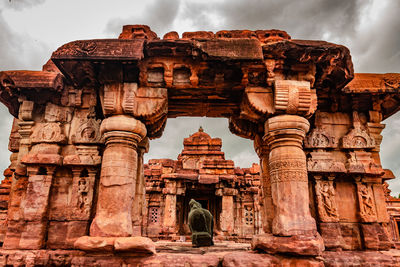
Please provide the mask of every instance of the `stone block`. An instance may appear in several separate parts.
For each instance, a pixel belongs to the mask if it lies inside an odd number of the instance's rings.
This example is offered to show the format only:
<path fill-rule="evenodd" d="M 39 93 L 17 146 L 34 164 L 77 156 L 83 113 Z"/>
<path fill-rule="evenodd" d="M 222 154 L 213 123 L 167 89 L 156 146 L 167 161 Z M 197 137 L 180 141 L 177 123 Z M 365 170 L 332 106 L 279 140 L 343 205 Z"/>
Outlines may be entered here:
<path fill-rule="evenodd" d="M 155 254 L 156 250 L 154 242 L 150 239 L 145 237 L 137 236 L 135 237 L 124 237 L 115 239 L 114 246 L 115 251 L 128 252 L 134 252 L 150 254 Z"/>
<path fill-rule="evenodd" d="M 115 237 L 100 237 L 86 236 L 82 236 L 75 241 L 74 245 L 75 249 L 78 249 L 86 251 L 93 251 L 91 252 L 99 251 L 106 252 L 104 251 L 109 251 L 109 252 L 113 251 L 114 247 Z"/>
<path fill-rule="evenodd" d="M 320 223 L 319 225 L 320 233 L 324 241 L 325 248 L 328 250 L 335 250 L 341 248 L 344 242 L 342 237 L 340 225 L 339 223 Z"/>
<path fill-rule="evenodd" d="M 24 249 L 42 249 L 45 244 L 45 240 L 44 240 L 46 229 L 46 224 L 45 222 L 37 221 L 34 221 L 30 222 L 26 222 L 24 226 L 24 229 L 21 235 L 19 243 L 19 248 Z"/>
<path fill-rule="evenodd" d="M 323 240 L 319 234 L 315 236 L 292 236 L 290 237 L 274 236 L 270 234 L 261 234 L 253 237 L 252 244 L 252 250 L 263 251 L 274 254 L 279 253 L 308 256 L 316 256 L 321 254 L 324 249 L 324 244 Z"/>
<path fill-rule="evenodd" d="M 207 175 L 203 174 L 205 175 L 199 175 L 199 176 L 198 180 L 200 184 L 214 184 L 219 182 L 219 178 L 218 175 Z"/>
<path fill-rule="evenodd" d="M 66 222 L 56 221 L 52 221 L 49 223 L 48 234 L 48 239 L 47 244 L 48 248 L 53 249 L 74 249 L 74 243 L 79 237 L 87 235 L 88 221 L 70 221 Z"/>
<path fill-rule="evenodd" d="M 365 249 L 372 250 L 388 250 L 391 248 L 392 244 L 387 234 L 381 225 L 377 223 L 374 223 L 370 224 L 361 224 L 361 228 L 363 236 L 363 240 L 365 248 Z"/>
<path fill-rule="evenodd" d="M 15 249 L 19 248 L 19 242 L 21 237 L 21 233 L 23 232 L 25 224 L 23 221 L 15 221 L 9 220 L 8 223 L 7 231 L 4 239 L 3 248 L 8 249 Z"/>
<path fill-rule="evenodd" d="M 345 250 L 359 250 L 362 248 L 361 243 L 361 239 L 359 225 L 358 223 L 340 223 L 340 227 L 344 243 L 343 244 L 342 248 Z"/>

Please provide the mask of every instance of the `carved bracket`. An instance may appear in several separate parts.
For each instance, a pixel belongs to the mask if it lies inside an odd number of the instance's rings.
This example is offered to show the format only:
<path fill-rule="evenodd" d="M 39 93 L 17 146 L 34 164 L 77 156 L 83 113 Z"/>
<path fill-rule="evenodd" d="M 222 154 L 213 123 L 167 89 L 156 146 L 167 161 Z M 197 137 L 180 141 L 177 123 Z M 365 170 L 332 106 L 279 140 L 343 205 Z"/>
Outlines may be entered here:
<path fill-rule="evenodd" d="M 267 115 L 273 114 L 275 110 L 274 107 L 274 102 L 272 89 L 268 88 L 260 87 L 246 87 L 242 102 L 240 108 L 241 106 L 240 118 L 249 120 L 257 123 L 260 119 L 264 118 L 265 121 Z"/>
<path fill-rule="evenodd" d="M 132 115 L 145 123 L 148 129 L 148 136 L 153 137 L 159 136 L 165 125 L 166 117 L 168 109 L 168 103 L 167 88 L 139 87 L 138 88 L 137 83 L 116 83 L 114 84 L 108 84 L 104 85 L 104 92 L 102 104 L 104 113 L 106 116 L 122 114 L 127 114 Z"/>
<path fill-rule="evenodd" d="M 317 104 L 317 98 L 315 90 L 310 90 L 310 82 L 306 81 L 286 80 L 275 80 L 275 97 L 274 99 L 275 109 L 277 113 L 281 113 L 302 115 L 307 117 L 312 115 L 315 112 Z"/>

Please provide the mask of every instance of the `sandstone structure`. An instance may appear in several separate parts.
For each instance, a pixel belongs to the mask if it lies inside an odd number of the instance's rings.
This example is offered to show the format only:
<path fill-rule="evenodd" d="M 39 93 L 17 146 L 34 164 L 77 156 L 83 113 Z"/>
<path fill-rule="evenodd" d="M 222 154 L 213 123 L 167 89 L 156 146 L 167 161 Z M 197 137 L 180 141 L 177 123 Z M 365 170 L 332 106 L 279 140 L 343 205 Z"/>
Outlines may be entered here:
<path fill-rule="evenodd" d="M 260 208 L 260 166 L 255 164 L 250 168 L 235 168 L 233 160 L 225 160 L 224 154 L 221 150 L 222 142 L 221 138 L 212 138 L 200 128 L 198 132 L 183 140 L 184 148 L 177 160 L 165 159 L 151 159 L 148 164 L 144 164 L 144 173 L 146 184 L 146 194 L 147 212 L 142 224 L 142 234 L 156 240 L 164 239 L 173 240 L 185 240 L 190 237 L 190 230 L 188 224 L 188 217 L 190 209 L 189 204 L 192 198 L 199 202 L 202 206 L 210 211 L 214 218 L 216 240 L 230 240 L 243 242 L 250 241 L 254 235 L 262 232 L 262 224 Z"/>
<path fill-rule="evenodd" d="M 2 228 L 4 236 L 0 259 L 2 265 L 25 266 L 151 265 L 192 266 L 203 264 L 211 266 L 248 266 L 252 264 L 292 266 L 334 266 L 363 265 L 396 266 L 400 264 L 399 253 L 393 250 L 388 228 L 390 221 L 386 206 L 383 181 L 392 177 L 381 166 L 379 151 L 384 125 L 380 122 L 399 110 L 400 74 L 354 74 L 349 50 L 343 46 L 321 41 L 294 40 L 285 32 L 276 30 L 201 32 L 184 33 L 180 39 L 176 32 L 168 33 L 161 39 L 146 25 L 126 25 L 118 39 L 87 40 L 70 42 L 56 50 L 41 71 L 0 71 L 0 100 L 15 118 L 10 138 L 11 164 L 6 174 L 11 178 L 7 216 Z M 168 118 L 180 116 L 203 116 L 228 118 L 231 132 L 254 141 L 254 147 L 260 158 L 261 174 L 260 212 L 262 231 L 253 233 L 252 249 L 257 252 L 202 251 L 194 249 L 187 253 L 168 254 L 159 243 L 141 235 L 140 223 L 145 216 L 146 202 L 143 155 L 147 151 L 148 140 L 160 137 Z M 165 189 L 170 208 L 178 198 L 172 181 Z M 221 213 L 230 214 L 231 197 L 223 192 Z M 217 178 L 198 174 L 196 183 Z M 168 211 L 167 221 L 174 222 L 174 212 Z M 210 169 L 219 169 L 217 163 L 210 163 Z"/>

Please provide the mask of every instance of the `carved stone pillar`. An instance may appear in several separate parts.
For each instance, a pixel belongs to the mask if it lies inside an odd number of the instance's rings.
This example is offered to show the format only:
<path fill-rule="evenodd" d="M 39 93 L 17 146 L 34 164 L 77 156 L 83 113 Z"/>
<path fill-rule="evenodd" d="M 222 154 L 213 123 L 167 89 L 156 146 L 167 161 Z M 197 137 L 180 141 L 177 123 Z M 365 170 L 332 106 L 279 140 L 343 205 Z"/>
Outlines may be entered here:
<path fill-rule="evenodd" d="M 177 224 L 176 209 L 176 181 L 166 180 L 165 182 L 166 184 L 163 193 L 166 194 L 165 199 L 164 213 L 163 224 L 163 232 L 169 233 L 171 234 L 175 233 L 176 228 Z"/>
<path fill-rule="evenodd" d="M 261 140 L 261 137 L 257 136 L 254 142 L 255 149 L 260 159 L 261 172 L 262 200 L 263 203 L 261 213 L 263 223 L 262 226 L 265 233 L 272 233 L 272 221 L 274 217 L 274 207 L 272 199 L 271 188 L 271 183 L 269 169 L 269 149 L 267 145 Z"/>
<path fill-rule="evenodd" d="M 271 190 L 273 202 L 275 209 L 275 215 L 272 224 L 272 234 L 280 236 L 305 235 L 314 235 L 316 232 L 316 224 L 310 213 L 309 206 L 308 179 L 305 154 L 302 147 L 302 143 L 306 133 L 309 128 L 309 123 L 305 118 L 294 115 L 281 115 L 268 119 L 265 125 L 267 134 L 264 137 L 264 141 L 267 142 L 270 148 L 269 161 L 269 170 L 271 182 Z"/>
<path fill-rule="evenodd" d="M 286 253 L 302 255 L 319 255 L 324 249 L 323 241 L 317 232 L 315 219 L 311 215 L 309 205 L 309 200 L 308 177 L 306 163 L 306 157 L 302 147 L 302 143 L 306 133 L 309 128 L 309 123 L 305 118 L 295 115 L 280 115 L 268 119 L 265 125 L 265 135 L 263 139 L 270 149 L 269 158 L 269 174 L 271 185 L 271 193 L 275 211 L 272 223 L 272 235 L 267 233 L 259 235 L 253 237 L 252 246 L 253 249 L 258 249 L 273 253 Z"/>
<path fill-rule="evenodd" d="M 149 146 L 149 142 L 148 138 L 144 138 L 138 145 L 137 151 L 138 155 L 138 161 L 136 187 L 135 199 L 134 199 L 132 207 L 132 213 L 133 235 L 141 235 L 142 231 L 142 219 L 145 213 L 146 206 L 146 202 L 145 182 L 143 165 L 144 157 L 144 153 L 148 152 Z"/>
<path fill-rule="evenodd" d="M 101 125 L 101 131 L 105 138 L 106 147 L 103 154 L 98 198 L 96 214 L 91 226 L 90 231 L 90 236 L 115 237 L 131 236 L 133 232 L 132 227 L 132 218 L 131 214 L 132 204 L 134 200 L 137 175 L 137 145 L 146 135 L 146 129 L 144 124 L 130 116 L 122 115 L 117 115 L 105 119 Z"/>
<path fill-rule="evenodd" d="M 220 226 L 222 231 L 225 232 L 230 233 L 228 232 L 233 232 L 234 228 L 234 212 L 233 199 L 233 195 L 225 195 L 225 193 L 222 197 L 222 210 L 220 216 Z"/>

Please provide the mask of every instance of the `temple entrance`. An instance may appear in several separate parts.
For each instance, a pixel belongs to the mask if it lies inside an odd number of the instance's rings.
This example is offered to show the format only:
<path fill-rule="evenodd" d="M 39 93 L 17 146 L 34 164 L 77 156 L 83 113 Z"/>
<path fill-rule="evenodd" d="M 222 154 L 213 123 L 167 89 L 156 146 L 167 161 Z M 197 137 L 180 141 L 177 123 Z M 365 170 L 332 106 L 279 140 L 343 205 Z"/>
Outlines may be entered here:
<path fill-rule="evenodd" d="M 219 229 L 219 221 L 221 210 L 221 197 L 215 196 L 215 189 L 210 187 L 208 189 L 204 186 L 200 186 L 198 184 L 196 190 L 187 189 L 185 196 L 178 197 L 177 202 L 178 209 L 177 210 L 177 217 L 179 230 L 178 231 L 179 235 L 189 235 L 191 234 L 190 230 L 188 226 L 188 217 L 190 210 L 189 203 L 191 199 L 194 199 L 202 205 L 202 207 L 210 211 L 213 216 L 214 224 L 214 229 Z"/>

